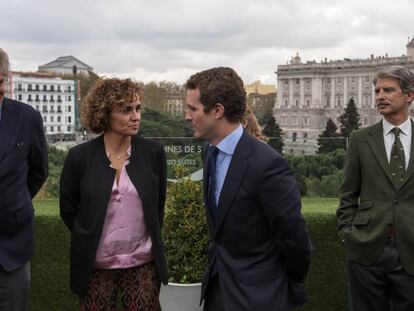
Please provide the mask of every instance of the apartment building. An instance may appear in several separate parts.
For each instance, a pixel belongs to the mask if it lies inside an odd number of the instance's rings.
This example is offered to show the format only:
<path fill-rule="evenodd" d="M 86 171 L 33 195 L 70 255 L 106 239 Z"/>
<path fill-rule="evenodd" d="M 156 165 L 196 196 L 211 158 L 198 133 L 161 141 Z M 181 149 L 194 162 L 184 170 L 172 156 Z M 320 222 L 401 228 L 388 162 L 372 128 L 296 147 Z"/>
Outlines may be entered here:
<path fill-rule="evenodd" d="M 41 113 L 43 120 L 44 127 L 46 135 L 61 134 L 73 134 L 75 130 L 75 82 L 72 80 L 65 80 L 55 74 L 47 73 L 19 72 L 10 72 L 8 79 L 8 83 L 6 96 L 16 100 L 21 101 L 30 105 Z"/>

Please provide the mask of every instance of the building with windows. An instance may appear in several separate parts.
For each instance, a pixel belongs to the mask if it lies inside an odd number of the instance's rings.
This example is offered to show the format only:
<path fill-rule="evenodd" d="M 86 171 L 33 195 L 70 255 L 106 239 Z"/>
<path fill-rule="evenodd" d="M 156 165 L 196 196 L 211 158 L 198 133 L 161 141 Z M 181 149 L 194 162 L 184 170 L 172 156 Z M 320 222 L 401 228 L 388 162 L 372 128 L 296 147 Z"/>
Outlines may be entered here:
<path fill-rule="evenodd" d="M 369 126 L 379 121 L 381 117 L 375 109 L 375 96 L 373 78 L 376 72 L 382 67 L 394 65 L 402 65 L 414 70 L 414 38 L 406 45 L 408 54 L 398 57 L 380 56 L 376 57 L 372 55 L 366 59 L 325 60 L 320 62 L 310 61 L 303 63 L 298 54 L 286 65 L 279 65 L 276 72 L 278 86 L 277 101 L 274 111 L 275 118 L 284 132 L 285 154 L 313 154 L 318 150 L 317 139 L 326 127 L 329 118 L 339 127 L 339 118 L 351 98 L 353 98 L 360 114 L 361 127 Z"/>
<path fill-rule="evenodd" d="M 185 86 L 177 86 L 167 91 L 166 96 L 165 94 L 164 110 L 166 113 L 174 117 L 181 118 L 183 117 L 185 113 L 184 108 L 185 110 L 185 103 L 186 91 L 184 87 Z"/>
<path fill-rule="evenodd" d="M 271 112 L 275 106 L 276 100 L 276 96 L 277 92 L 275 86 L 270 84 L 262 84 L 261 81 L 256 81 L 251 84 L 246 84 L 245 87 L 247 104 L 251 107 L 255 114 L 257 118 L 261 118 L 267 113 L 271 113 Z"/>
<path fill-rule="evenodd" d="M 62 56 L 52 61 L 38 67 L 39 72 L 52 72 L 60 75 L 69 74 L 73 74 L 73 69 L 75 65 L 76 67 L 77 74 L 83 74 L 87 75 L 94 70 L 93 68 L 73 56 L 69 55 L 70 56 Z"/>
<path fill-rule="evenodd" d="M 75 129 L 75 82 L 72 80 L 65 80 L 53 74 L 49 73 L 17 72 L 10 72 L 8 79 L 7 91 L 6 96 L 13 99 L 29 104 L 41 113 L 46 135 L 53 135 L 57 134 L 66 135 L 73 134 Z"/>
<path fill-rule="evenodd" d="M 246 84 L 245 87 L 246 95 L 248 96 L 253 93 L 260 95 L 264 95 L 276 93 L 276 87 L 272 84 L 262 84 L 260 80 L 257 80 L 250 84 Z"/>

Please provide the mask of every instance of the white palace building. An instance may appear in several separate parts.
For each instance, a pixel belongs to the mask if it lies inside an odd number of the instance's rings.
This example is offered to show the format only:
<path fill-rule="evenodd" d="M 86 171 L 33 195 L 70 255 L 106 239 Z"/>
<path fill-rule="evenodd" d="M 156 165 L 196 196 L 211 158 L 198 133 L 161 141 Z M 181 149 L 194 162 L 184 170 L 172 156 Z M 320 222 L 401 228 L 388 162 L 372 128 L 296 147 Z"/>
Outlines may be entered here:
<path fill-rule="evenodd" d="M 350 99 L 353 98 L 357 106 L 360 117 L 361 128 L 376 123 L 381 117 L 375 109 L 375 96 L 373 82 L 374 75 L 382 67 L 393 65 L 402 65 L 414 70 L 414 37 L 407 45 L 407 54 L 399 57 L 380 56 L 363 59 L 325 60 L 321 62 L 311 61 L 303 63 L 298 54 L 286 65 L 279 65 L 276 72 L 278 89 L 277 100 L 274 111 L 275 118 L 284 132 L 285 154 L 315 154 L 318 148 L 317 143 L 318 137 L 324 130 L 329 117 L 339 127 L 339 117 L 343 112 Z"/>

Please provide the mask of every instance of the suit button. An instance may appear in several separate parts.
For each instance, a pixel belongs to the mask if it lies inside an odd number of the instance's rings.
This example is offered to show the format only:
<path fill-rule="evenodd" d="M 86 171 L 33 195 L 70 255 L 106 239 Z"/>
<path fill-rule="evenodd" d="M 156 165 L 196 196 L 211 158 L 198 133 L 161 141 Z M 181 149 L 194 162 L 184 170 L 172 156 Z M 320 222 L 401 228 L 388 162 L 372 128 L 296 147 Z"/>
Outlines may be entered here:
<path fill-rule="evenodd" d="M 398 204 L 398 200 L 394 200 L 394 204 Z"/>

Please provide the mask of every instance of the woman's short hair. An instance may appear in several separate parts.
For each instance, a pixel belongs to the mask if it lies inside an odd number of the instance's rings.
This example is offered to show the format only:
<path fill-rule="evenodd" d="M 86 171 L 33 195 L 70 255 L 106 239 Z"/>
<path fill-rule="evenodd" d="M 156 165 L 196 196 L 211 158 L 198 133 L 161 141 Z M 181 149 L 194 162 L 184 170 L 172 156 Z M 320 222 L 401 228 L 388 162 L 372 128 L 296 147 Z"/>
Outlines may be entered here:
<path fill-rule="evenodd" d="M 81 116 L 82 122 L 84 126 L 94 133 L 100 133 L 108 129 L 111 112 L 116 108 L 120 107 L 125 103 L 135 102 L 137 100 L 142 100 L 143 91 L 140 85 L 130 79 L 106 78 L 101 78 L 96 82 L 87 95 L 82 103 Z"/>

